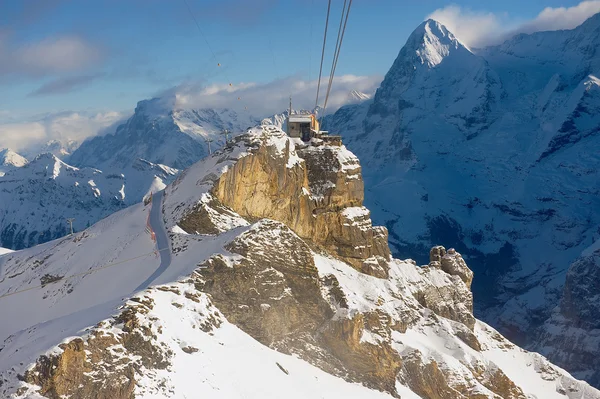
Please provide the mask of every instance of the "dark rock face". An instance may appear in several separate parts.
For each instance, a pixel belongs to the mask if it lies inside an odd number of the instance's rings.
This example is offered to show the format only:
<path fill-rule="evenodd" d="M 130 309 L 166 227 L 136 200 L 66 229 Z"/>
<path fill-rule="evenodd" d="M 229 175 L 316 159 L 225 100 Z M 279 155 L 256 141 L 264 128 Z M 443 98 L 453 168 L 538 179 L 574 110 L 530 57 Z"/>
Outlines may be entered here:
<path fill-rule="evenodd" d="M 560 313 L 566 318 L 570 319 L 575 327 L 587 329 L 600 329 L 600 248 L 588 256 L 580 258 L 573 263 L 569 269 L 563 290 L 563 294 L 560 305 Z"/>
<path fill-rule="evenodd" d="M 567 369 L 577 377 L 583 378 L 596 387 L 600 387 L 600 249 L 596 249 L 576 260 L 569 269 L 559 305 L 555 308 L 551 317 L 538 331 L 536 338 L 537 343 L 534 347 L 556 364 Z"/>

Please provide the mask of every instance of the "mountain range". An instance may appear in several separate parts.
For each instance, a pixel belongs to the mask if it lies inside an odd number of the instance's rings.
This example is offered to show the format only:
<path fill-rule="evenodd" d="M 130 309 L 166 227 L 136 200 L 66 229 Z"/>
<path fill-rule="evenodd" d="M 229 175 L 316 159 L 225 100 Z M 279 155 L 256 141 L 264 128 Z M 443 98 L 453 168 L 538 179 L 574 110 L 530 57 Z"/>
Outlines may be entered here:
<path fill-rule="evenodd" d="M 432 248 L 428 264 L 420 267 L 413 261 L 392 258 L 387 242 L 387 229 L 372 224 L 369 210 L 363 206 L 363 183 L 359 159 L 343 146 L 315 141 L 307 143 L 289 137 L 277 127 L 266 123 L 232 139 L 224 148 L 188 168 L 148 203 L 139 203 L 110 216 L 80 233 L 0 257 L 0 314 L 12 322 L 0 324 L 0 394 L 7 398 L 184 398 L 188 397 L 235 398 L 327 397 L 370 398 L 499 398 L 598 399 L 600 392 L 547 361 L 542 355 L 521 350 L 473 315 L 472 272 L 456 249 Z"/>
<path fill-rule="evenodd" d="M 375 222 L 388 226 L 393 254 L 400 257 L 415 256 L 418 262 L 425 262 L 430 246 L 436 243 L 451 245 L 461 252 L 477 276 L 473 283 L 477 316 L 488 322 L 519 344 L 536 348 L 566 367 L 578 362 L 565 354 L 553 358 L 561 349 L 552 347 L 558 340 L 546 340 L 546 346 L 539 343 L 539 334 L 547 336 L 551 316 L 558 312 L 555 305 L 566 302 L 567 282 L 587 286 L 587 273 L 578 274 L 570 269 L 571 263 L 600 238 L 600 55 L 600 13 L 573 30 L 520 34 L 497 46 L 471 50 L 441 24 L 433 20 L 426 21 L 411 35 L 373 98 L 360 104 L 343 107 L 324 122 L 325 129 L 342 135 L 347 146 L 363 161 L 367 201 Z M 593 377 L 593 384 L 600 385 L 593 363 L 582 361 L 578 364 L 581 378 Z M 590 338 L 583 351 L 596 356 L 600 353 L 596 338 Z M 596 298 L 581 297 L 567 299 L 576 307 L 582 302 L 600 304 Z M 581 327 L 593 337 L 598 335 L 597 327 L 584 323 Z"/>

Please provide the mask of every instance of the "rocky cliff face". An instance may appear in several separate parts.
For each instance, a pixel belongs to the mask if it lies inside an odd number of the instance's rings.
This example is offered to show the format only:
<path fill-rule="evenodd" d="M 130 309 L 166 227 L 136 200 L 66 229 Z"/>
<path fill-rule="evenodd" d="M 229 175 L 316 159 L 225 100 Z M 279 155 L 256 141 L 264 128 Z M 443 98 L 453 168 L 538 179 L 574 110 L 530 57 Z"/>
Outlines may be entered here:
<path fill-rule="evenodd" d="M 286 224 L 301 237 L 308 240 L 348 262 L 361 271 L 381 277 L 387 276 L 387 262 L 390 258 L 387 242 L 387 230 L 382 227 L 373 227 L 368 210 L 362 206 L 364 192 L 358 159 L 343 147 L 332 146 L 316 141 L 306 145 L 298 141 L 287 140 L 284 133 L 274 127 L 265 126 L 263 142 L 252 155 L 244 157 L 220 177 L 213 191 L 213 195 L 220 203 L 246 218 L 270 218 Z M 285 142 L 287 147 L 279 148 L 280 142 Z"/>
<path fill-rule="evenodd" d="M 388 398 L 600 398 L 600 393 L 537 355 L 514 346 L 494 330 L 472 316 L 473 300 L 469 287 L 473 275 L 458 252 L 438 246 L 431 250 L 429 266 L 418 267 L 414 261 L 392 259 L 385 244 L 385 229 L 373 227 L 362 202 L 360 166 L 348 150 L 318 141 L 305 145 L 291 139 L 274 126 L 264 126 L 248 131 L 218 153 L 192 166 L 165 190 L 162 208 L 166 228 L 170 233 L 172 260 L 165 270 L 148 282 L 152 255 L 136 260 L 129 251 L 137 247 L 146 250 L 152 243 L 143 232 L 148 210 L 141 205 L 123 211 L 75 238 L 0 258 L 0 295 L 29 285 L 35 276 L 63 276 L 78 272 L 67 267 L 89 269 L 83 260 L 101 240 L 113 239 L 130 266 L 114 268 L 114 283 L 97 293 L 97 302 L 90 303 L 87 289 L 105 279 L 100 272 L 48 284 L 21 306 L 48 309 L 41 322 L 26 312 L 15 328 L 1 327 L 6 336 L 0 356 L 0 393 L 21 399 L 35 394 L 55 399 L 67 396 L 74 398 L 193 397 L 313 397 L 328 393 L 339 397 Z M 118 254 L 107 257 L 114 263 L 121 261 Z M 39 343 L 51 338 L 48 348 Z M 43 298 L 53 298 L 51 307 Z"/>
<path fill-rule="evenodd" d="M 547 356 L 555 363 L 569 370 L 579 378 L 585 379 L 595 386 L 600 386 L 600 241 L 587 249 L 569 268 L 559 305 L 553 311 L 551 318 L 540 328 L 535 349 Z"/>

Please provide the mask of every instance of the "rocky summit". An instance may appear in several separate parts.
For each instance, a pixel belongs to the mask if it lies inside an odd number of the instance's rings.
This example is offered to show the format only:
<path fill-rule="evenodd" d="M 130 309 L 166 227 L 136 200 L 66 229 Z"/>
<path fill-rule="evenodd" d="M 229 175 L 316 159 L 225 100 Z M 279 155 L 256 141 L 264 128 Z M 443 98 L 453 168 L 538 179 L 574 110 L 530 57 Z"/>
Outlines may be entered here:
<path fill-rule="evenodd" d="M 600 392 L 548 362 L 543 356 L 518 348 L 489 326 L 473 317 L 472 273 L 459 252 L 439 246 L 431 248 L 428 265 L 393 258 L 387 245 L 387 229 L 373 226 L 368 209 L 363 206 L 363 184 L 359 160 L 343 146 L 316 139 L 308 143 L 292 139 L 275 126 L 266 123 L 232 139 L 225 147 L 182 172 L 176 180 L 150 200 L 124 209 L 78 234 L 0 257 L 0 311 L 11 323 L 0 323 L 0 397 L 23 398 L 282 398 L 326 397 L 331 398 L 600 398 Z"/>

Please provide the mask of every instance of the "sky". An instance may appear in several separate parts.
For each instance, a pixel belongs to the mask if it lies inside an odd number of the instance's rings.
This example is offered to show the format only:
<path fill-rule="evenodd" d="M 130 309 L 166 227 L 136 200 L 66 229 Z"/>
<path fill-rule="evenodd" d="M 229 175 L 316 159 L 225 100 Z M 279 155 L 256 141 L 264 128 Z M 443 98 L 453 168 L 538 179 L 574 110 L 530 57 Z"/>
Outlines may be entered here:
<path fill-rule="evenodd" d="M 314 101 L 328 0 L 0 0 L 0 147 L 23 148 L 48 139 L 85 139 L 130 114 L 139 100 L 181 91 L 200 101 L 202 106 L 223 106 L 237 96 L 244 108 L 257 114 L 279 111 L 285 107 L 291 93 L 303 107 Z M 374 92 L 411 32 L 428 17 L 440 20 L 461 40 L 473 48 L 498 43 L 513 33 L 573 28 L 600 10 L 600 0 L 505 0 L 501 2 L 422 0 L 353 0 L 336 74 L 331 108 L 342 105 L 351 89 Z M 328 77 L 343 0 L 332 0 L 330 27 L 323 74 Z"/>

